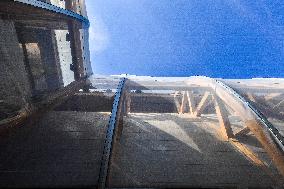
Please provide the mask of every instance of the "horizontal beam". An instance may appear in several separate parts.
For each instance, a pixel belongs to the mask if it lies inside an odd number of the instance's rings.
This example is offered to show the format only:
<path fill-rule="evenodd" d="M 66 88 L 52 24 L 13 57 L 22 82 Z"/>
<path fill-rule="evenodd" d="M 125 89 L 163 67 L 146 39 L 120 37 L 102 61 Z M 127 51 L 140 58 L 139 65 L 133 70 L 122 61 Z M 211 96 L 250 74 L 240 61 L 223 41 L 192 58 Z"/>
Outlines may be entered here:
<path fill-rule="evenodd" d="M 56 105 L 61 103 L 68 97 L 74 94 L 79 91 L 79 89 L 83 87 L 85 80 L 80 80 L 82 81 L 75 81 L 70 84 L 67 86 L 47 96 L 42 100 L 36 103 L 28 104 L 19 113 L 19 114 L 13 117 L 5 119 L 0 121 L 0 132 L 5 132 L 15 127 L 24 123 L 29 117 L 36 116 L 40 115 L 40 114 L 50 110 L 50 109 Z"/>

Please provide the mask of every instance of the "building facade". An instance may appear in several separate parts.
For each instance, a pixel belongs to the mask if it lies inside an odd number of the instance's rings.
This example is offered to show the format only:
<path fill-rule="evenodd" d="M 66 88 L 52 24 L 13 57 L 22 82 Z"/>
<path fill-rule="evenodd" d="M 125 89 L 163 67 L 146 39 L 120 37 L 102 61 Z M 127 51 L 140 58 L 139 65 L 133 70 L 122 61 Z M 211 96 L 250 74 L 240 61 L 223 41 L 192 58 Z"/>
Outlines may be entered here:
<path fill-rule="evenodd" d="M 90 59 L 88 30 L 89 24 L 87 17 L 85 2 L 81 0 L 51 0 L 41 1 L 35 0 L 31 1 L 21 0 L 5 0 L 0 2 L 0 53 L 1 57 L 0 69 L 1 73 L 0 92 L 0 120 L 15 116 L 18 111 L 34 103 L 34 101 L 40 101 L 73 83 L 78 82 L 92 75 L 92 71 Z"/>

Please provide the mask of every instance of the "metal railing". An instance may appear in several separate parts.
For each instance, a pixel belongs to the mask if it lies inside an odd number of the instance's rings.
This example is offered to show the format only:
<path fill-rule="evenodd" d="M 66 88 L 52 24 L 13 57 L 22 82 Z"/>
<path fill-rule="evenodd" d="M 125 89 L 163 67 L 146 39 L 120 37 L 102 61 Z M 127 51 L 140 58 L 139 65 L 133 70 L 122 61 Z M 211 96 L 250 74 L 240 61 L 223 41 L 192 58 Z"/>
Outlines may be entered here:
<path fill-rule="evenodd" d="M 117 90 L 115 94 L 112 110 L 109 122 L 105 141 L 100 171 L 98 184 L 98 188 L 105 188 L 108 179 L 108 175 L 110 171 L 110 166 L 112 154 L 114 146 L 114 142 L 119 139 L 122 132 L 122 128 L 123 116 L 125 113 L 125 91 L 124 89 L 127 78 L 122 78 L 118 85 Z"/>
<path fill-rule="evenodd" d="M 89 27 L 90 24 L 88 19 L 85 17 L 72 11 L 58 7 L 49 3 L 43 2 L 44 1 L 34 0 L 14 0 L 14 2 L 24 3 L 25 4 L 40 8 L 44 9 L 61 14 L 71 17 L 72 17 L 83 23 L 85 27 Z"/>

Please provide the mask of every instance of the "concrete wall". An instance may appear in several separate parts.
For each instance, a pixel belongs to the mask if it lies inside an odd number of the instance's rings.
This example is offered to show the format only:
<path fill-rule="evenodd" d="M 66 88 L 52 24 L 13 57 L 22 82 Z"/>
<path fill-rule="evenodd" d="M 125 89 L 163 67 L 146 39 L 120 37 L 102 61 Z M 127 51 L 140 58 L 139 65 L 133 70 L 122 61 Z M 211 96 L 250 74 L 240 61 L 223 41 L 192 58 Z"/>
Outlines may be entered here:
<path fill-rule="evenodd" d="M 83 57 L 84 71 L 84 75 L 89 76 L 93 74 L 93 73 L 91 65 L 90 57 L 89 44 L 89 31 L 86 29 L 82 29 L 80 30 L 81 40 L 81 47 L 83 51 Z"/>
<path fill-rule="evenodd" d="M 0 81 L 1 79 L 0 86 L 0 112 L 4 113 L 10 111 L 6 109 L 11 109 L 24 107 L 31 95 L 30 87 L 27 73 L 25 68 L 23 52 L 19 44 L 18 40 L 17 35 L 13 21 L 5 20 L 0 19 L 0 57 L 1 55 L 0 62 Z"/>
<path fill-rule="evenodd" d="M 55 90 L 63 86 L 62 78 L 62 74 L 60 68 L 60 62 L 58 54 L 58 49 L 55 36 L 54 31 L 49 29 L 44 29 L 34 28 L 30 27 L 16 26 L 17 33 L 19 38 L 19 42 L 23 44 L 24 52 L 26 48 L 27 53 L 26 64 L 29 66 L 28 73 L 30 69 L 31 78 L 33 86 L 32 86 L 34 94 L 38 94 L 43 92 Z"/>
<path fill-rule="evenodd" d="M 24 22 L 19 21 L 15 24 L 13 20 L 8 20 L 0 19 L 0 53 L 1 57 L 0 62 L 0 120 L 6 117 L 10 117 L 10 113 L 14 115 L 16 111 L 24 107 L 27 103 L 31 102 L 33 96 L 41 99 L 42 95 L 54 91 L 71 83 L 74 79 L 74 72 L 70 70 L 70 64 L 72 64 L 72 57 L 70 43 L 67 36 L 69 30 L 53 30 L 48 27 L 39 26 L 35 26 L 36 23 L 32 20 Z M 80 29 L 77 36 L 78 40 L 76 44 L 78 48 L 82 48 L 82 55 L 83 63 L 84 75 L 88 76 L 92 74 L 89 47 L 89 38 L 88 29 Z M 41 0 L 63 8 L 69 6 L 71 1 L 73 11 L 87 17 L 85 2 L 82 0 L 61 1 L 63 0 Z M 41 22 L 48 22 L 46 20 Z"/>
<path fill-rule="evenodd" d="M 93 74 L 91 64 L 90 58 L 89 43 L 89 33 L 88 29 L 81 29 L 80 31 L 81 47 L 83 52 L 82 59 L 83 57 L 84 70 L 84 74 L 85 76 L 89 76 Z M 85 0 L 68 0 L 68 3 L 67 0 L 50 0 L 49 2 L 54 5 L 65 9 L 70 9 L 74 12 L 83 16 L 87 18 L 87 12 L 85 2 Z M 62 38 L 65 36 L 64 32 L 56 32 L 57 40 L 58 38 Z M 58 46 L 62 45 L 61 41 L 58 41 Z"/>
<path fill-rule="evenodd" d="M 102 94 L 82 93 L 78 93 L 68 98 L 66 101 L 55 108 L 56 111 L 74 111 L 93 112 L 111 112 L 114 99 L 114 96 L 106 96 Z"/>
<path fill-rule="evenodd" d="M 68 85 L 69 84 L 73 81 L 74 81 L 74 72 L 70 70 L 70 64 L 72 64 L 72 57 L 70 45 L 70 42 L 66 40 L 66 35 L 68 34 L 68 30 L 55 30 L 55 34 L 58 50 L 59 57 L 60 63 L 60 67 L 62 75 L 64 86 Z"/>

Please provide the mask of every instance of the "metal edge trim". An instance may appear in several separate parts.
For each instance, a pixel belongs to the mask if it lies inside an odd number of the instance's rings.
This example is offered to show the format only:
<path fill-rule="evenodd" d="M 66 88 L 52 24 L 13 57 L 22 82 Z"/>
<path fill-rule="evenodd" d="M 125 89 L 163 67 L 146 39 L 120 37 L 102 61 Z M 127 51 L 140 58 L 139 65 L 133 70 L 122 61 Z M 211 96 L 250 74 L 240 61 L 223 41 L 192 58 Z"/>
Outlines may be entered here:
<path fill-rule="evenodd" d="M 115 135 L 115 130 L 117 118 L 118 108 L 119 110 L 119 104 L 121 99 L 121 95 L 123 91 L 123 89 L 125 85 L 126 78 L 122 78 L 118 85 L 113 104 L 112 111 L 108 125 L 108 128 L 104 145 L 104 148 L 102 158 L 98 183 L 98 187 L 101 188 L 105 188 L 105 185 L 108 173 L 109 167 L 109 163 L 112 151 L 114 135 Z"/>
<path fill-rule="evenodd" d="M 23 3 L 29 5 L 40 8 L 44 9 L 58 13 L 71 17 L 72 17 L 84 23 L 88 28 L 90 25 L 89 20 L 85 17 L 69 10 L 64 9 L 56 6 L 49 3 L 47 3 L 37 0 L 12 0 L 15 2 Z"/>

